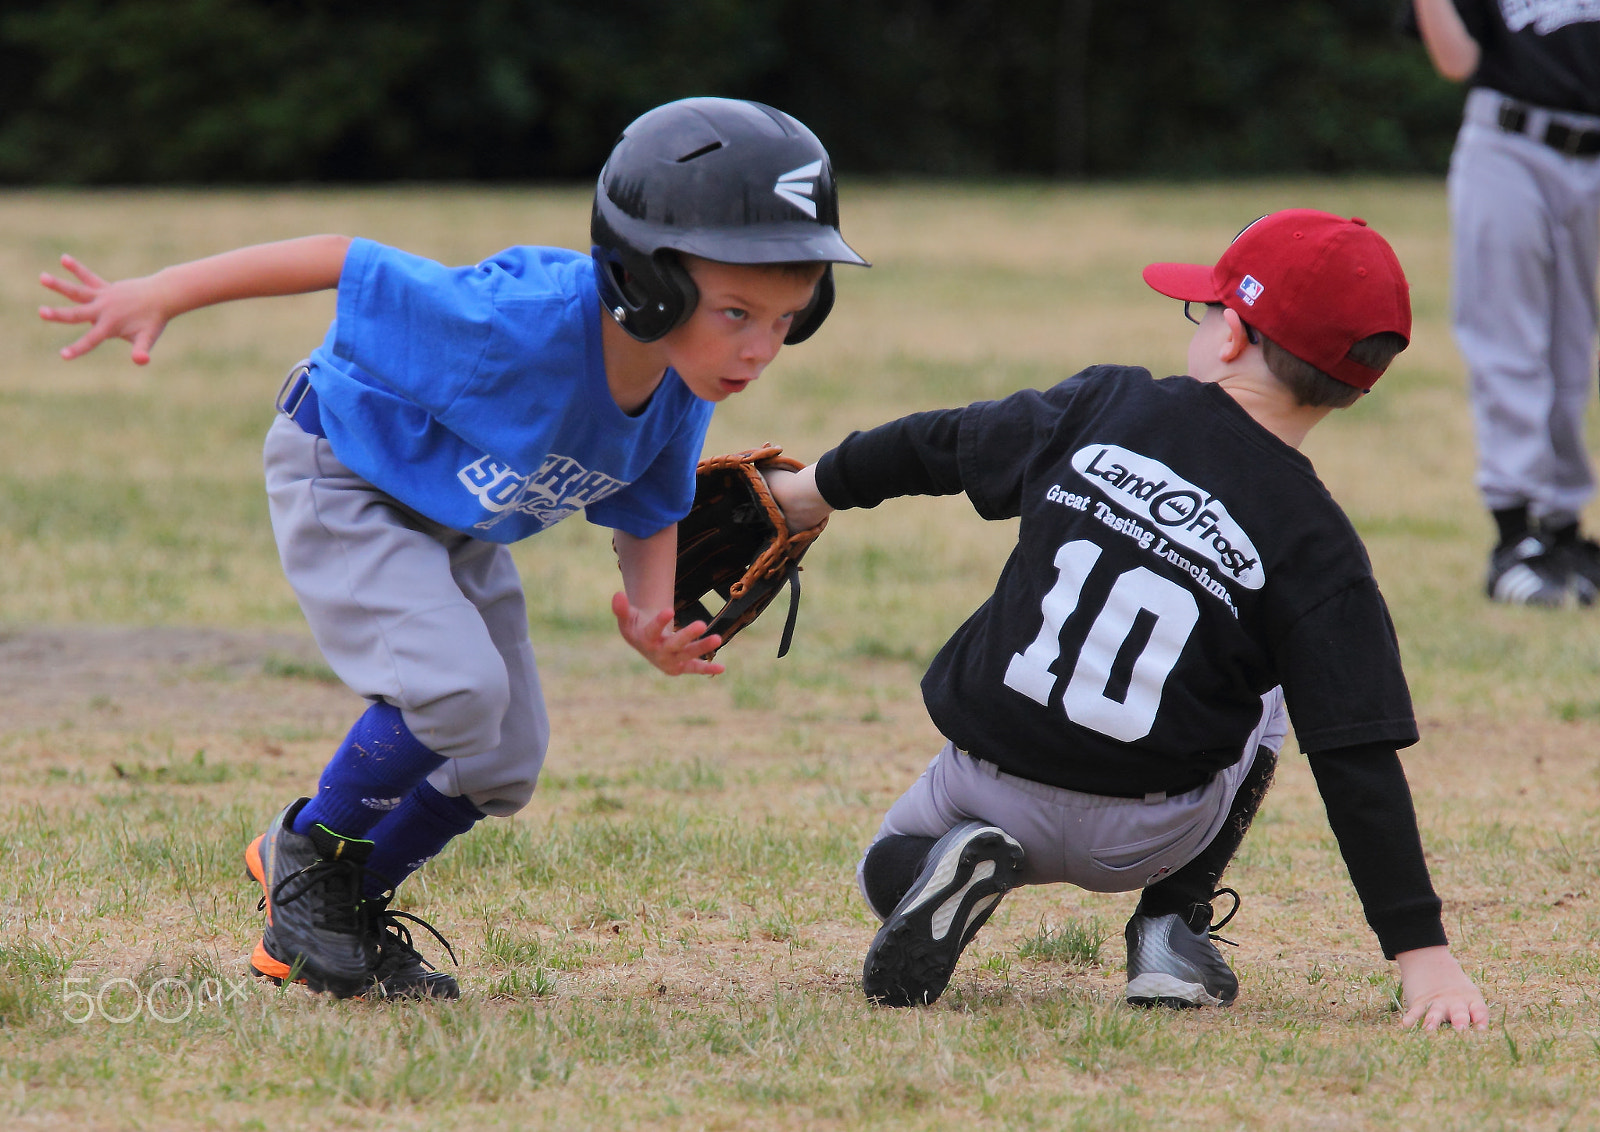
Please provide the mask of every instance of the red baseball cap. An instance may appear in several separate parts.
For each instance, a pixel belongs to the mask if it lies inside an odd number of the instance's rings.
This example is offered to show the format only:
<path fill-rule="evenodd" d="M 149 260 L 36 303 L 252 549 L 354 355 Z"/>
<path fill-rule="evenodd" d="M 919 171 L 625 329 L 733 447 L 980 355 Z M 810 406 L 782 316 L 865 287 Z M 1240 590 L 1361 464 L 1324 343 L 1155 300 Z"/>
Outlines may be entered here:
<path fill-rule="evenodd" d="M 1154 290 L 1175 299 L 1223 304 L 1290 353 L 1336 379 L 1363 390 L 1370 389 L 1382 373 L 1346 358 L 1353 343 L 1379 332 L 1397 332 L 1409 342 L 1411 327 L 1409 288 L 1398 259 L 1387 241 L 1359 218 L 1345 219 L 1319 210 L 1295 209 L 1273 213 L 1256 220 L 1236 237 L 1214 266 L 1168 263 L 1150 264 L 1142 276 Z"/>

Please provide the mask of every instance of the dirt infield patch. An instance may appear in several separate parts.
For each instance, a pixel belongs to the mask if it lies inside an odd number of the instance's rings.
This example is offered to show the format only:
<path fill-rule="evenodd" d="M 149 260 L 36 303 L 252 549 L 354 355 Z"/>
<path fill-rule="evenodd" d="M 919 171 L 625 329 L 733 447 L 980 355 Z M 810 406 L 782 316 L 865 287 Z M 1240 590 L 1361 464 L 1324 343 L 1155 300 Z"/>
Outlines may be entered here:
<path fill-rule="evenodd" d="M 334 710 L 348 716 L 352 695 L 328 673 L 309 634 L 277 631 L 236 631 L 206 628 L 76 627 L 24 627 L 0 632 L 0 719 L 8 732 L 96 723 L 97 728 L 120 730 L 154 726 L 228 730 L 259 725 L 284 714 L 283 694 L 263 695 L 263 685 L 293 678 L 295 714 L 319 717 Z"/>

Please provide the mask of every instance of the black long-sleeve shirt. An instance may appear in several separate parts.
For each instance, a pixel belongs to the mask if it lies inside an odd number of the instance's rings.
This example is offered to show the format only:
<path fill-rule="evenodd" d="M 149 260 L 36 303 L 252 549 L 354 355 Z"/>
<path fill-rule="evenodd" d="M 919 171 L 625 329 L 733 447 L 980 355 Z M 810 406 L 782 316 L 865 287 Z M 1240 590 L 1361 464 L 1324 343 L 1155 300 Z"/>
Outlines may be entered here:
<path fill-rule="evenodd" d="M 1021 518 L 1017 544 L 992 595 L 941 648 L 922 683 L 932 721 L 959 747 L 1020 777 L 1090 793 L 1129 796 L 1190 790 L 1236 760 L 1258 720 L 1262 693 L 1281 685 L 1302 748 L 1308 751 L 1330 821 L 1369 921 L 1388 955 L 1446 941 L 1397 750 L 1418 736 L 1393 629 L 1360 540 L 1302 455 L 1262 428 L 1219 388 L 1179 377 L 1154 382 L 1144 370 L 1098 366 L 1054 387 L 958 409 L 921 413 L 851 436 L 817 462 L 817 488 L 834 508 L 870 507 L 897 495 L 965 493 L 985 519 Z"/>

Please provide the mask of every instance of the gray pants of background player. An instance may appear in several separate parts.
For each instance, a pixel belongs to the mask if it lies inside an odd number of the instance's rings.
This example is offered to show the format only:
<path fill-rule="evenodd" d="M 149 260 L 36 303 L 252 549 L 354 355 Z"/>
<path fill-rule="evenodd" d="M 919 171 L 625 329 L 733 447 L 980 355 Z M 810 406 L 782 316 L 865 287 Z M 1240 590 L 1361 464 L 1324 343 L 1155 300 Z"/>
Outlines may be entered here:
<path fill-rule="evenodd" d="M 445 796 L 464 796 L 489 815 L 507 815 L 523 807 L 531 797 L 547 748 L 549 727 L 527 625 L 525 603 L 518 572 L 506 547 L 461 535 L 408 510 L 339 463 L 326 440 L 309 435 L 280 414 L 266 437 L 264 460 L 271 520 L 283 567 L 317 643 L 333 671 L 358 695 L 397 706 L 416 739 L 448 760 L 427 781 Z"/>
<path fill-rule="evenodd" d="M 1595 380 L 1596 273 L 1600 255 L 1600 158 L 1567 156 L 1539 141 L 1551 120 L 1587 130 L 1600 129 L 1600 118 L 1531 110 L 1526 134 L 1507 133 L 1496 125 L 1504 96 L 1479 87 L 1469 94 L 1448 177 L 1453 243 L 1453 317 L 1456 340 L 1469 369 L 1479 456 L 1477 484 L 1488 510 L 1528 505 L 1531 515 L 1558 527 L 1576 519 L 1593 494 L 1594 482 L 1584 442 L 1583 417 Z"/>
<path fill-rule="evenodd" d="M 1217 836 L 1260 746 L 1277 753 L 1286 737 L 1287 721 L 1280 689 L 1265 694 L 1260 722 L 1242 748 L 1242 758 L 1201 787 L 1179 795 L 1152 795 L 1141 799 L 1085 794 L 1013 776 L 946 743 L 914 785 L 889 809 L 873 842 L 894 834 L 938 838 L 963 821 L 977 820 L 1000 827 L 1019 842 L 1024 851 L 1020 884 L 1070 883 L 1093 892 L 1120 892 L 1141 889 L 1188 863 Z M 859 862 L 856 875 L 864 897 L 867 893 Z M 882 919 L 892 909 L 874 909 Z"/>

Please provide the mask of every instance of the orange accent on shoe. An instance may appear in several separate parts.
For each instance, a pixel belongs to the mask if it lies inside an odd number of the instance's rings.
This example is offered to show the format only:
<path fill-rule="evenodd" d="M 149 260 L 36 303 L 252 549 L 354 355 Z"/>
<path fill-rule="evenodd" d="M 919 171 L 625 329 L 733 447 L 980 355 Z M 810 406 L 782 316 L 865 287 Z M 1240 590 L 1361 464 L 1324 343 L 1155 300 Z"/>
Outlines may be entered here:
<path fill-rule="evenodd" d="M 258 974 L 281 982 L 289 976 L 291 967 L 272 957 L 266 950 L 263 942 L 257 941 L 251 956 L 251 966 Z M 303 983 L 305 979 L 298 980 Z"/>
<path fill-rule="evenodd" d="M 250 843 L 245 852 L 245 859 L 248 871 L 255 880 L 262 885 L 263 895 L 266 902 L 266 917 L 268 925 L 272 925 L 272 904 L 265 880 L 265 869 L 261 858 L 260 851 L 265 835 L 259 835 L 256 839 Z"/>

